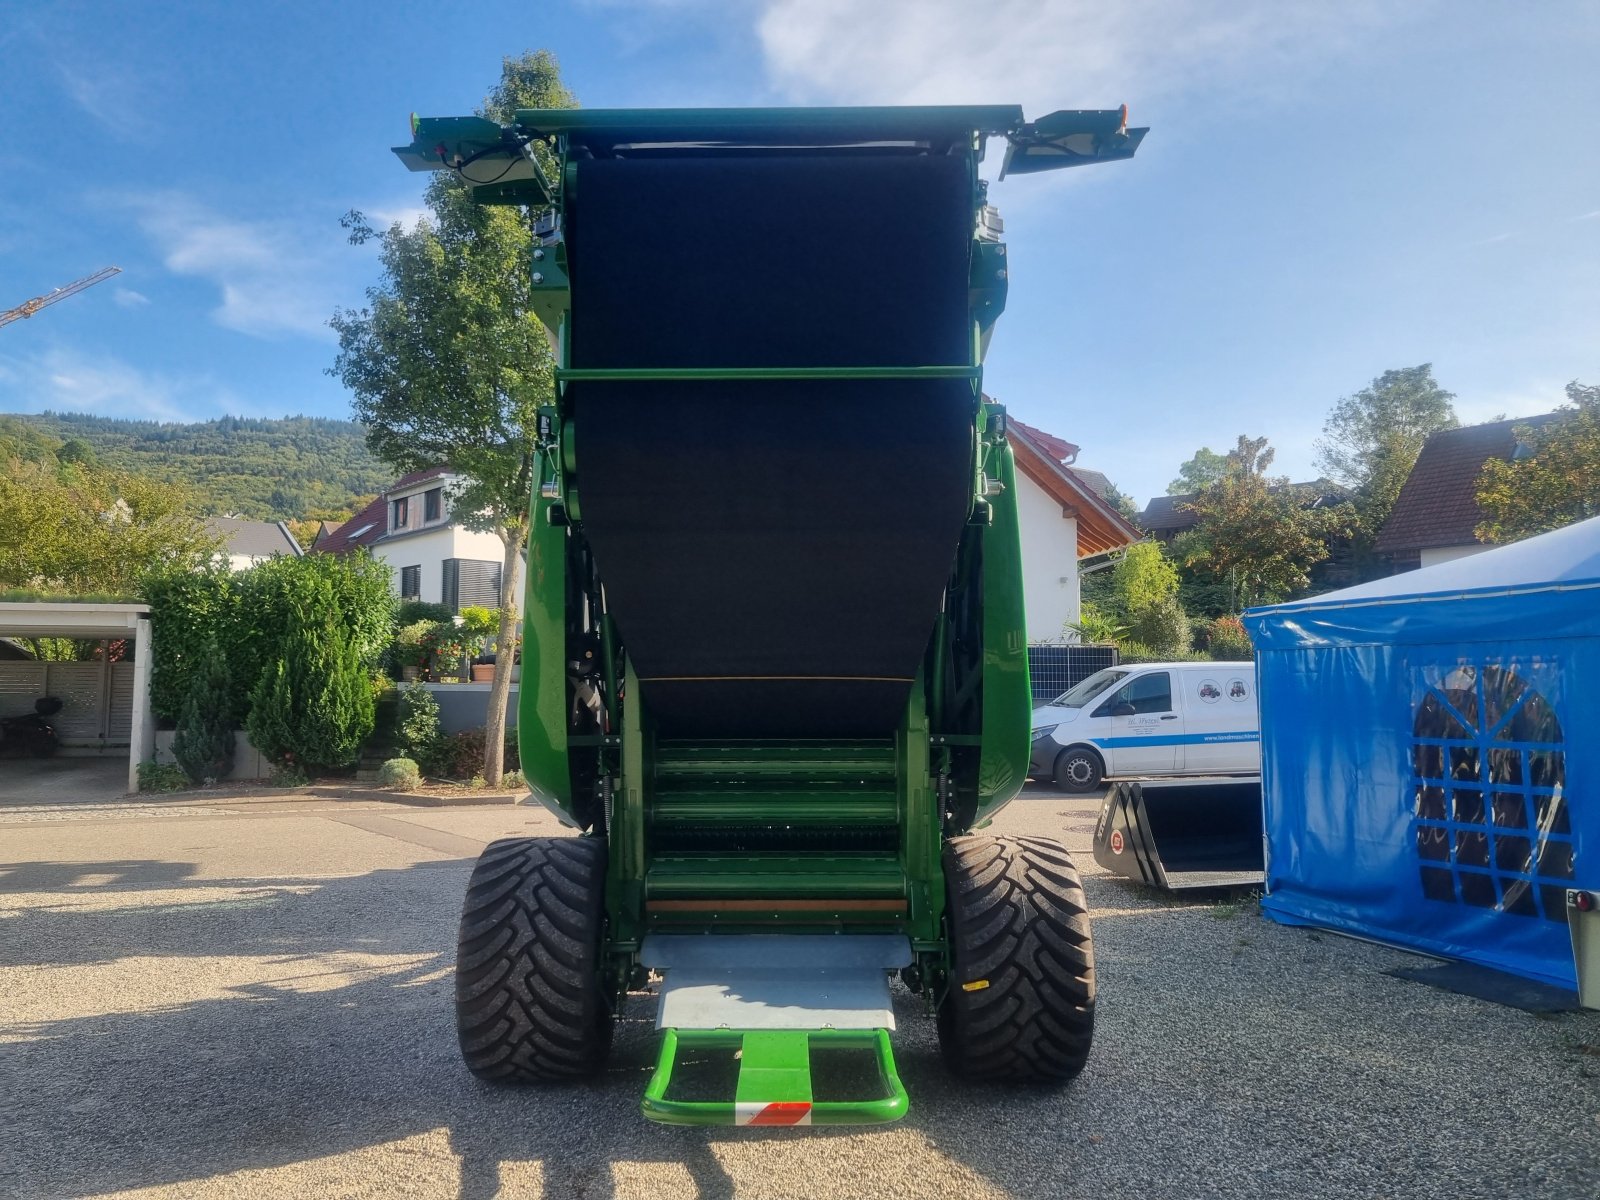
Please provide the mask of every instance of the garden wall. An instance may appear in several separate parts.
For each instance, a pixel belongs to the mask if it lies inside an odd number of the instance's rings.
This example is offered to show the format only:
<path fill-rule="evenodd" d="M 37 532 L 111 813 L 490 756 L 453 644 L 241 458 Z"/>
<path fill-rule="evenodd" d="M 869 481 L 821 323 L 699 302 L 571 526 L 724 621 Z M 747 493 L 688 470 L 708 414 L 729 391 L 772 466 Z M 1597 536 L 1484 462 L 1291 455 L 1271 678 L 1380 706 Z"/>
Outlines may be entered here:
<path fill-rule="evenodd" d="M 235 731 L 234 764 L 228 780 L 251 780 L 265 778 L 272 774 L 272 766 L 250 742 L 246 733 L 241 730 Z M 174 762 L 171 748 L 176 731 L 166 730 L 155 732 L 156 761 Z"/>
<path fill-rule="evenodd" d="M 486 726 L 491 683 L 469 683 L 451 684 L 429 683 L 424 685 L 432 693 L 440 708 L 440 727 L 442 732 L 451 734 L 468 729 L 480 729 Z M 519 685 L 513 682 L 509 693 L 506 728 L 509 735 L 515 735 Z"/>

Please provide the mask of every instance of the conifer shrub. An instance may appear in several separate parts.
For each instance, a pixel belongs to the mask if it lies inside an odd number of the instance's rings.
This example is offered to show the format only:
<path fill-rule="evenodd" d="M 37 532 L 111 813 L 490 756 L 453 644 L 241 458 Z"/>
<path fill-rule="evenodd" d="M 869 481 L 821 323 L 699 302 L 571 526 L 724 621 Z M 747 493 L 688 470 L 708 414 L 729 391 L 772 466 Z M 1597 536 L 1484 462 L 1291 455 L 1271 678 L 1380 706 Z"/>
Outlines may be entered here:
<path fill-rule="evenodd" d="M 183 703 L 171 749 L 172 755 L 190 781 L 200 784 L 226 779 L 232 770 L 234 749 L 233 683 L 227 659 L 221 652 L 214 636 L 203 638 L 198 668 L 191 673 L 187 695 Z"/>
<path fill-rule="evenodd" d="M 251 694 L 251 708 L 246 727 L 255 746 L 276 766 L 307 774 L 345 768 L 355 762 L 363 742 L 373 731 L 375 706 L 362 634 L 341 612 L 335 587 L 325 574 L 307 571 L 294 580 L 295 588 L 282 590 L 281 635 L 274 655 L 266 663 Z"/>

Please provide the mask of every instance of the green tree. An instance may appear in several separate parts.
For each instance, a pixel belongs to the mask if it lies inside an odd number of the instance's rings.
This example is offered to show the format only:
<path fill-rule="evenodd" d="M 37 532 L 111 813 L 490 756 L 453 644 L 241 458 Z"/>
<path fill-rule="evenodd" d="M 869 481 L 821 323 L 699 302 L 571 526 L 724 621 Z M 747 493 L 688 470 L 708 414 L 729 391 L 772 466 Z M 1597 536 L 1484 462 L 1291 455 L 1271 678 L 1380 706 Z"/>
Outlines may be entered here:
<path fill-rule="evenodd" d="M 299 557 L 278 556 L 261 563 L 239 577 L 239 617 L 230 651 L 245 693 L 251 693 L 263 673 L 283 657 L 283 647 L 305 622 L 305 596 L 315 593 L 330 615 L 347 634 L 361 672 L 370 677 L 393 638 L 395 602 L 392 589 L 392 568 L 363 550 L 344 555 L 310 554 Z"/>
<path fill-rule="evenodd" d="M 234 738 L 233 686 L 227 658 L 215 638 L 208 636 L 198 649 L 202 662 L 194 676 L 179 719 L 172 745 L 172 756 L 192 782 L 199 784 L 228 778 L 233 766 Z"/>
<path fill-rule="evenodd" d="M 1322 437 L 1317 444 L 1316 464 L 1330 479 L 1355 490 L 1364 541 L 1370 545 L 1386 519 L 1429 434 L 1459 426 L 1452 404 L 1455 395 L 1441 388 L 1433 378 L 1430 363 L 1414 367 L 1386 371 L 1364 389 L 1337 402 L 1324 423 Z"/>
<path fill-rule="evenodd" d="M 1177 597 L 1179 582 L 1178 570 L 1158 542 L 1141 542 L 1128 547 L 1111 572 L 1114 610 L 1129 621 L 1137 621 L 1143 613 Z"/>
<path fill-rule="evenodd" d="M 0 587 L 41 589 L 75 593 L 131 592 L 151 567 L 166 563 L 192 569 L 216 551 L 217 539 L 203 528 L 194 496 L 185 487 L 82 464 L 69 465 L 12 459 L 0 466 Z"/>
<path fill-rule="evenodd" d="M 1228 586 L 1228 611 L 1236 611 L 1246 605 L 1284 600 L 1308 587 L 1311 567 L 1329 556 L 1328 539 L 1349 535 L 1357 519 L 1352 506 L 1308 507 L 1303 489 L 1294 488 L 1286 478 L 1267 476 L 1275 454 L 1265 438 L 1251 439 L 1241 434 L 1221 481 L 1201 491 L 1187 507 L 1197 515 L 1200 524 L 1173 541 L 1174 555 L 1201 578 Z"/>
<path fill-rule="evenodd" d="M 375 699 L 355 630 L 341 617 L 334 580 L 319 572 L 304 572 L 293 580 L 295 586 L 280 593 L 285 605 L 283 628 L 275 649 L 252 690 L 246 726 L 253 744 L 279 768 L 307 773 L 347 767 L 355 761 L 375 722 Z"/>
<path fill-rule="evenodd" d="M 208 661 L 208 647 L 219 646 L 233 660 L 230 683 L 229 709 L 237 718 L 248 709 L 248 694 L 256 678 L 239 670 L 241 576 L 235 574 L 224 564 L 214 562 L 195 568 L 171 564 L 151 570 L 140 583 L 139 593 L 150 608 L 152 624 L 150 706 L 157 717 L 168 722 L 180 719 L 187 698 L 197 690 Z"/>
<path fill-rule="evenodd" d="M 62 463 L 76 463 L 91 467 L 98 466 L 98 458 L 91 445 L 80 438 L 73 437 L 67 440 L 57 452 L 57 460 Z"/>
<path fill-rule="evenodd" d="M 1124 518 L 1131 524 L 1137 525 L 1139 510 L 1132 497 L 1113 484 L 1108 483 L 1102 498 Z"/>
<path fill-rule="evenodd" d="M 1532 452 L 1509 461 L 1491 457 L 1485 464 L 1478 481 L 1476 499 L 1485 516 L 1475 533 L 1484 542 L 1503 543 L 1556 529 L 1600 514 L 1600 386 L 1587 386 L 1574 381 L 1565 388 L 1568 402 L 1561 410 L 1565 418 L 1539 427 L 1516 427 L 1517 440 Z"/>
<path fill-rule="evenodd" d="M 384 281 L 368 291 L 366 309 L 337 311 L 331 321 L 341 344 L 333 371 L 351 391 L 355 415 L 366 425 L 372 451 L 400 472 L 448 463 L 468 481 L 452 498 L 452 509 L 469 527 L 492 530 L 504 544 L 498 660 L 509 667 L 517 645 L 522 562 L 536 453 L 538 408 L 553 401 L 553 361 L 544 330 L 530 304 L 531 215 L 526 209 L 474 204 L 467 186 L 449 172 L 433 174 L 424 196 L 431 217 L 409 229 L 397 224 L 379 234 L 355 211 L 344 219 L 354 242 L 378 239 Z M 492 119 L 509 122 L 517 109 L 575 107 L 553 54 L 540 50 L 503 62 L 500 81 L 482 109 Z M 511 671 L 496 671 L 489 702 L 484 777 L 497 784 L 503 768 L 504 717 Z M 548 177 L 557 178 L 557 165 L 546 145 L 532 145 Z"/>
<path fill-rule="evenodd" d="M 1192 458 L 1180 465 L 1178 477 L 1168 484 L 1167 495 L 1187 495 L 1196 493 L 1218 482 L 1224 475 L 1228 456 L 1218 454 L 1207 447 L 1201 447 Z"/>

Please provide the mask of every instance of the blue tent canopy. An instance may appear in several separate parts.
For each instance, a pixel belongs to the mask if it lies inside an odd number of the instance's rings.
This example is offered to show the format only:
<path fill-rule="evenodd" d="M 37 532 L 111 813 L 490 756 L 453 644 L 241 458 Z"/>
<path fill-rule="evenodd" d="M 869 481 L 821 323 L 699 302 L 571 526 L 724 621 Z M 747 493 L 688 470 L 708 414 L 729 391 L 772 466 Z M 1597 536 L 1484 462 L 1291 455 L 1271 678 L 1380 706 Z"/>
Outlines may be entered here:
<path fill-rule="evenodd" d="M 1325 926 L 1472 962 L 1571 988 L 1576 982 L 1565 911 L 1565 890 L 1600 884 L 1600 517 L 1506 547 L 1307 600 L 1249 611 L 1243 618 L 1257 649 L 1267 853 L 1267 914 L 1286 923 Z"/>

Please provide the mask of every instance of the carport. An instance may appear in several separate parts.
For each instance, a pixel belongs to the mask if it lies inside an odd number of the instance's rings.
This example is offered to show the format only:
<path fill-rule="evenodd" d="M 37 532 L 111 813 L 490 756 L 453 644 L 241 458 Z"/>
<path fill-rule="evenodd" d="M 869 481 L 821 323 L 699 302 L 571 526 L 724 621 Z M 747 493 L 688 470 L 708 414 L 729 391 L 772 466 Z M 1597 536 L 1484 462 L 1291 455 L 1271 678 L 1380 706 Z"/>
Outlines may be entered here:
<path fill-rule="evenodd" d="M 124 697 L 128 706 L 128 791 L 138 790 L 137 765 L 152 754 L 154 746 L 154 717 L 149 701 L 151 630 L 148 605 L 138 603 L 51 601 L 0 602 L 0 638 L 49 637 L 91 640 L 125 640 L 132 644 L 132 668 L 126 689 L 110 686 L 112 664 L 59 664 L 70 667 L 84 667 L 66 699 L 65 718 L 87 720 L 100 730 L 100 740 L 110 740 L 113 719 L 120 728 L 120 705 Z M 26 710 L 35 697 L 44 694 L 49 664 L 14 662 L 5 665 L 14 670 L 0 672 L 0 698 L 7 712 Z"/>

